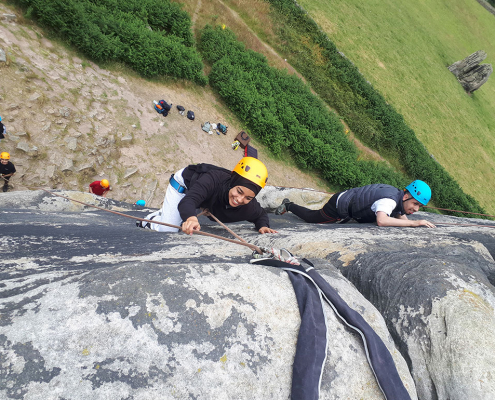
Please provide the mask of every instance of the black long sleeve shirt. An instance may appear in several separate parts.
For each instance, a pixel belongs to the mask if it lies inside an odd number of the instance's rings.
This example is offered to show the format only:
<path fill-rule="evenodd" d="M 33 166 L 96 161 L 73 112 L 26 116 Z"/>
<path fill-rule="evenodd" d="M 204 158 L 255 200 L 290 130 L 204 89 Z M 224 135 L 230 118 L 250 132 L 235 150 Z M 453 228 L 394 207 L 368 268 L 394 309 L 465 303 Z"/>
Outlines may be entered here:
<path fill-rule="evenodd" d="M 182 175 L 185 183 L 188 188 L 186 195 L 179 203 L 178 208 L 180 214 L 183 221 L 192 216 L 196 216 L 196 209 L 201 208 L 206 208 L 216 217 L 221 221 L 225 223 L 243 221 L 248 221 L 254 223 L 257 230 L 263 227 L 269 227 L 269 219 L 267 214 L 257 201 L 256 199 L 251 200 L 248 204 L 237 207 L 230 206 L 228 196 L 230 185 L 231 175 L 230 171 L 217 167 L 206 164 L 189 165 L 184 171 Z M 207 167 L 214 167 L 210 169 Z"/>

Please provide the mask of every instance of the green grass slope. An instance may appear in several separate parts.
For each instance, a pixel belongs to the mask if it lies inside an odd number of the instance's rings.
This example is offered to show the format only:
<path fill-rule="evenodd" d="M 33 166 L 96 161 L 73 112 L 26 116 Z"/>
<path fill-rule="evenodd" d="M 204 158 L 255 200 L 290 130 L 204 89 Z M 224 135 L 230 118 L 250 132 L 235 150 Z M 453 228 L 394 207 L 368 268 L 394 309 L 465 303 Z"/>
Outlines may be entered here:
<path fill-rule="evenodd" d="M 246 34 L 250 48 L 257 35 L 271 45 L 265 46 L 270 54 L 288 59 L 307 80 L 315 91 L 336 110 L 357 136 L 383 155 L 398 172 L 392 171 L 386 163 L 367 168 L 356 167 L 361 160 L 354 151 L 332 152 L 329 156 L 321 150 L 348 138 L 343 135 L 344 127 L 327 126 L 323 129 L 305 120 L 323 121 L 326 107 L 311 107 L 311 112 L 304 109 L 299 91 L 290 85 L 274 100 L 273 93 L 277 91 L 270 80 L 293 82 L 292 78 L 277 74 L 268 67 L 268 60 L 257 53 L 241 53 L 250 59 L 237 66 L 238 55 L 215 70 L 212 65 L 206 65 L 205 72 L 228 77 L 229 81 L 215 86 L 220 92 L 228 87 L 232 90 L 226 97 L 236 111 L 245 123 L 251 114 L 257 117 L 252 129 L 261 125 L 265 128 L 258 136 L 264 137 L 266 132 L 270 132 L 269 148 L 277 155 L 287 146 L 292 149 L 299 165 L 329 175 L 329 183 L 347 187 L 374 182 L 389 183 L 400 186 L 409 179 L 423 179 L 432 186 L 435 204 L 442 207 L 481 212 L 480 207 L 472 197 L 466 195 L 439 164 L 433 160 L 404 120 L 365 79 L 347 59 L 343 58 L 314 22 L 291 0 L 268 0 L 274 8 L 260 10 L 256 7 L 257 16 L 270 14 L 272 32 L 262 29 L 240 4 L 228 4 L 239 10 L 217 10 L 217 6 L 228 7 L 222 2 L 207 3 L 212 7 L 205 11 L 202 2 L 185 3 L 191 18 L 172 3 L 156 8 L 156 0 L 130 0 L 124 4 L 112 0 L 98 1 L 98 8 L 89 0 L 71 0 L 63 3 L 58 0 L 14 0 L 27 8 L 25 13 L 60 34 L 65 41 L 105 63 L 118 60 L 131 65 L 145 77 L 160 75 L 159 60 L 171 62 L 172 70 L 164 69 L 162 74 L 184 77 L 182 67 L 189 52 L 173 51 L 179 49 L 193 51 L 196 62 L 200 58 L 191 45 L 191 32 L 187 29 L 193 26 L 198 40 L 201 26 L 210 19 L 219 30 L 225 15 L 232 15 L 231 21 Z M 182 15 L 184 23 L 180 24 L 182 36 L 174 35 L 173 15 Z M 185 76 L 199 77 L 200 84 L 207 83 L 197 64 L 193 72 L 188 70 Z M 241 26 L 240 20 L 263 34 Z M 299 126 L 301 121 L 308 123 L 309 132 Z M 315 11 L 322 19 L 321 26 L 328 26 L 328 21 Z M 218 51 L 219 40 L 214 39 L 213 50 Z M 232 55 L 224 48 L 225 58 Z M 312 111 L 317 114 L 313 119 L 309 118 Z M 386 65 L 380 61 L 380 68 L 386 69 Z M 237 82 L 234 88 L 231 84 L 232 78 Z M 315 134 L 321 142 L 313 141 Z M 239 73 L 245 78 L 242 85 Z M 346 174 L 350 179 L 340 180 Z M 312 99 L 304 103 L 314 104 Z"/>
<path fill-rule="evenodd" d="M 473 196 L 491 213 L 495 212 L 495 201 L 491 193 L 494 189 L 495 171 L 495 78 L 491 77 L 488 82 L 472 95 L 467 95 L 446 67 L 452 63 L 463 58 L 477 50 L 483 49 L 489 55 L 484 63 L 495 63 L 495 17 L 473 0 L 398 2 L 389 0 L 361 2 L 354 0 L 334 0 L 330 2 L 318 0 L 302 0 L 298 2 L 322 28 L 337 46 L 360 70 L 364 75 L 404 117 L 406 122 L 435 157 L 458 182 L 465 192 Z"/>

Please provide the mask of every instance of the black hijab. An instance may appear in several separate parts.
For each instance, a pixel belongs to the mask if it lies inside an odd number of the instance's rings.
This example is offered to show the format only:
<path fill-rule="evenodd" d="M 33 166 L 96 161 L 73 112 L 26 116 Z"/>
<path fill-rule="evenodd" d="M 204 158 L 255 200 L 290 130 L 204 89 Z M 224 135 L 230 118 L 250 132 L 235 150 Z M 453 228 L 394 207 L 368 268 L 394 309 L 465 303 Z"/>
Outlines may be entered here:
<path fill-rule="evenodd" d="M 241 176 L 237 173 L 235 172 L 231 172 L 230 188 L 232 188 L 236 186 L 242 186 L 247 188 L 253 191 L 255 195 L 255 196 L 260 192 L 262 188 L 258 185 L 251 181 Z"/>

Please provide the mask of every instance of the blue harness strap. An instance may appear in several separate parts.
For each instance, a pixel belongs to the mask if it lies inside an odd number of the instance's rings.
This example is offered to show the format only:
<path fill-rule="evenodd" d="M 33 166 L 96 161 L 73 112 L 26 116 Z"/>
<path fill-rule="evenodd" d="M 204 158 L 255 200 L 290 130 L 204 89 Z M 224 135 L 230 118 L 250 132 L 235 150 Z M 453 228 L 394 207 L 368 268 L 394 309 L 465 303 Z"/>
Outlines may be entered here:
<path fill-rule="evenodd" d="M 183 193 L 187 192 L 187 188 L 184 186 L 183 186 L 176 181 L 173 174 L 172 174 L 169 180 L 170 185 L 180 193 L 182 194 Z"/>

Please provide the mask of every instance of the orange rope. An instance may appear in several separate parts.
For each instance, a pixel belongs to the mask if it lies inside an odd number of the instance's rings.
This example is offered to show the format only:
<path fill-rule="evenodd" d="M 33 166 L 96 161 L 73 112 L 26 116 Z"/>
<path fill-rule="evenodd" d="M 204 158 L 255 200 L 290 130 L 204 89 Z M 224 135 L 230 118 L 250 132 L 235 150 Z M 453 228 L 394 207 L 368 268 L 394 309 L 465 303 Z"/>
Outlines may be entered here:
<path fill-rule="evenodd" d="M 478 213 L 470 212 L 466 211 L 454 210 L 442 208 L 435 207 L 429 206 L 423 206 L 421 207 L 434 209 L 448 211 L 453 212 L 457 212 L 462 213 L 475 215 L 484 216 L 495 218 L 495 216 L 493 215 Z"/>
<path fill-rule="evenodd" d="M 55 196 L 59 197 L 94 208 L 111 213 L 133 219 L 145 222 L 149 222 L 155 224 L 162 225 L 175 228 L 181 230 L 181 227 L 175 225 L 157 221 L 144 219 L 142 218 L 132 216 L 122 213 L 110 210 L 104 208 L 89 204 L 58 194 L 52 192 L 43 188 L 38 188 Z M 193 231 L 194 234 L 197 234 L 211 237 L 227 241 L 233 243 L 245 246 L 259 253 L 259 254 L 263 254 L 262 250 L 258 246 L 248 243 L 245 241 L 239 241 L 208 233 L 200 231 Z"/>

